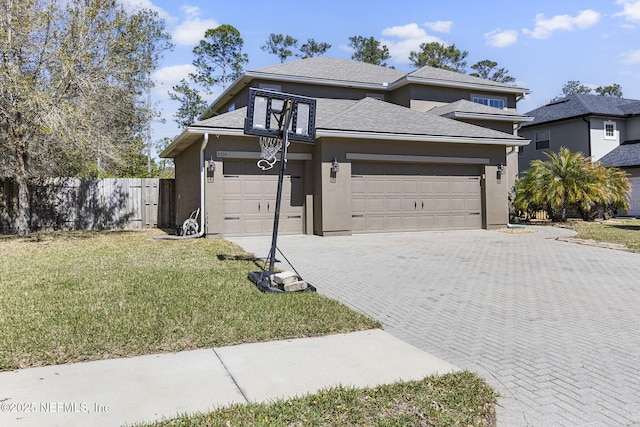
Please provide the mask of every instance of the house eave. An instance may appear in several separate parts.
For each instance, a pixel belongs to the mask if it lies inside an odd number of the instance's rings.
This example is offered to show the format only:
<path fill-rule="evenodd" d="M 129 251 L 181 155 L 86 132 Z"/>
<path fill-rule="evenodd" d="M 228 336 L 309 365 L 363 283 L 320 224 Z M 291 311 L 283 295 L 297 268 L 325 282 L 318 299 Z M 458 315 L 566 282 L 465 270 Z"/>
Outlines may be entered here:
<path fill-rule="evenodd" d="M 435 86 L 455 88 L 470 89 L 482 91 L 499 92 L 523 96 L 531 93 L 531 90 L 514 86 L 502 86 L 465 82 L 459 82 L 453 81 L 412 76 L 405 76 L 389 85 L 389 90 L 393 90 L 411 83 Z"/>
<path fill-rule="evenodd" d="M 388 133 L 382 133 L 362 131 L 349 131 L 321 129 L 316 129 L 316 138 L 327 137 L 337 137 L 359 139 L 388 140 L 416 141 L 427 142 L 455 143 L 466 144 L 498 145 L 511 146 L 525 146 L 529 144 L 530 140 L 515 138 L 500 138 L 464 137 L 431 135 L 408 134 Z"/>
<path fill-rule="evenodd" d="M 534 117 L 526 116 L 501 115 L 497 114 L 484 114 L 480 113 L 458 112 L 452 112 L 443 116 L 449 118 L 462 119 L 483 120 L 504 121 L 508 122 L 519 123 L 530 122 L 534 120 Z"/>

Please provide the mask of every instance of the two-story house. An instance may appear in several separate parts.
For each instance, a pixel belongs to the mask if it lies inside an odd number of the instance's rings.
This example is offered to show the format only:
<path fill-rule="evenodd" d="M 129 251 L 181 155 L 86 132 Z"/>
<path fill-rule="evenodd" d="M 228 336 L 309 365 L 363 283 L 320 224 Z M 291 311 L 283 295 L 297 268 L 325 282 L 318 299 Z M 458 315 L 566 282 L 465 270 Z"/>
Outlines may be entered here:
<path fill-rule="evenodd" d="M 356 61 L 323 57 L 315 57 L 246 72 L 216 99 L 193 125 L 189 126 L 160 156 L 174 158 L 176 171 L 176 198 L 179 222 L 200 206 L 204 212 L 204 233 L 211 237 L 271 234 L 278 168 L 264 172 L 255 165 L 261 154 L 257 137 L 243 134 L 249 88 L 270 89 L 317 99 L 315 144 L 292 143 L 289 148 L 279 232 L 293 234 L 343 235 L 364 232 L 489 228 L 503 227 L 508 221 L 508 193 L 517 172 L 517 148 L 528 144 L 529 140 L 515 135 L 515 126 L 532 119 L 516 113 L 516 102 L 529 90 L 446 70 L 425 67 L 409 73 Z"/>
<path fill-rule="evenodd" d="M 529 146 L 519 148 L 519 170 L 526 170 L 532 161 L 537 159 L 546 160 L 544 153 L 550 151 L 557 152 L 563 146 L 574 152 L 580 152 L 594 161 L 599 161 L 604 165 L 624 168 L 628 172 L 632 186 L 631 208 L 626 214 L 640 217 L 640 100 L 582 94 L 576 94 L 550 103 L 527 113 L 527 116 L 534 117 L 533 121 L 523 123 L 518 133 L 523 137 L 532 141 Z"/>

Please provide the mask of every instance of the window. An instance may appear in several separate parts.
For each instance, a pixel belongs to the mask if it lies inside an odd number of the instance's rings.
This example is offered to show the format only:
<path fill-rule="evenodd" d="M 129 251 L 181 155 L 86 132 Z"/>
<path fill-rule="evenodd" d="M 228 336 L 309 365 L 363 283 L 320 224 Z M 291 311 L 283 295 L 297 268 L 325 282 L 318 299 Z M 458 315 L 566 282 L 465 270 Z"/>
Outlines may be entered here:
<path fill-rule="evenodd" d="M 236 108 L 235 103 L 232 103 L 228 108 L 227 112 L 230 112 L 235 111 Z"/>
<path fill-rule="evenodd" d="M 473 96 L 472 99 L 473 102 L 481 104 L 500 109 L 504 109 L 505 107 L 505 99 L 497 98 L 492 98 L 480 96 Z"/>
<path fill-rule="evenodd" d="M 543 131 L 536 131 L 535 134 L 535 138 L 536 150 L 547 149 L 549 148 L 550 144 L 550 133 L 547 129 Z"/>
<path fill-rule="evenodd" d="M 604 138 L 607 139 L 616 139 L 616 126 L 614 121 L 605 121 L 604 124 Z"/>

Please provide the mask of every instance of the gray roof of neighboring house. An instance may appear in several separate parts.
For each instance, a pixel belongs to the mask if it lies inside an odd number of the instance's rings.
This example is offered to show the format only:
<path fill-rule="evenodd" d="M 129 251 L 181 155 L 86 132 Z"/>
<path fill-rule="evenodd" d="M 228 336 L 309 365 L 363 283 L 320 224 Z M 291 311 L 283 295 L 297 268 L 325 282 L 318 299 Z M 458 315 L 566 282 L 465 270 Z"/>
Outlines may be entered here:
<path fill-rule="evenodd" d="M 529 117 L 510 110 L 504 109 L 499 109 L 467 100 L 462 99 L 455 102 L 441 106 L 433 108 L 427 112 L 447 117 L 455 115 L 457 113 L 469 114 L 477 116 L 486 116 L 487 119 L 491 119 L 492 116 L 507 116 L 512 117 L 515 119 L 527 119 Z"/>
<path fill-rule="evenodd" d="M 640 115 L 640 100 L 611 97 L 596 95 L 580 94 L 577 94 L 555 101 L 526 113 L 526 115 L 535 117 L 533 121 L 522 125 L 524 127 L 579 117 L 591 115 L 616 116 L 621 117 L 636 115 Z"/>
<path fill-rule="evenodd" d="M 600 159 L 600 163 L 606 166 L 621 167 L 633 167 L 640 166 L 640 141 L 635 141 L 632 143 L 627 143 L 620 145 L 604 156 Z"/>

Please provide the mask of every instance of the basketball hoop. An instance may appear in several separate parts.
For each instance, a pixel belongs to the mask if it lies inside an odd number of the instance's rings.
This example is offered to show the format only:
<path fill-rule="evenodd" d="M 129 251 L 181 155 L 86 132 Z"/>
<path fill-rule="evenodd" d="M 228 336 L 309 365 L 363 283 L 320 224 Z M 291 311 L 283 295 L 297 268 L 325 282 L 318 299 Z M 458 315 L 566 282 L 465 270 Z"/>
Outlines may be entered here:
<path fill-rule="evenodd" d="M 259 139 L 261 150 L 261 159 L 257 162 L 257 166 L 262 170 L 265 171 L 273 168 L 277 160 L 276 155 L 281 150 L 282 146 L 282 139 L 278 138 L 261 136 Z"/>

